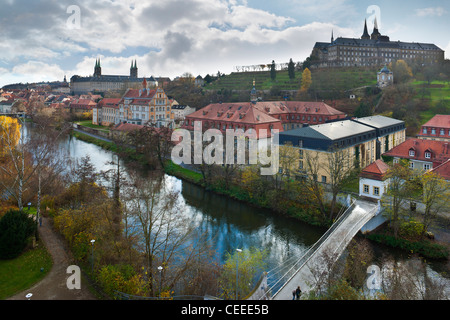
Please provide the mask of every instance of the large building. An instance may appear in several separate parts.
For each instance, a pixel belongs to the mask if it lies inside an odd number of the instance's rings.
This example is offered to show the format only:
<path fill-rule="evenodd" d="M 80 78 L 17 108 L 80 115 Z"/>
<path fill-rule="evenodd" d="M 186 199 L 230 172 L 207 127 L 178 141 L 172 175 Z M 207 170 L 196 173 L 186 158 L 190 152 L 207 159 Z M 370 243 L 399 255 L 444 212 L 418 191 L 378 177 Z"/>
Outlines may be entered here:
<path fill-rule="evenodd" d="M 408 62 L 415 61 L 420 61 L 421 64 L 432 64 L 444 61 L 444 51 L 434 44 L 413 42 L 391 41 L 389 37 L 380 33 L 375 18 L 373 33 L 369 35 L 367 27 L 367 22 L 365 22 L 363 34 L 360 38 L 348 38 L 338 37 L 336 40 L 332 34 L 331 42 L 317 42 L 314 47 L 311 56 L 314 65 L 318 67 L 334 67 L 357 66 L 374 66 L 378 67 L 400 59 L 404 60 Z"/>
<path fill-rule="evenodd" d="M 382 116 L 370 117 L 339 121 L 323 124 L 310 126 L 279 133 L 279 142 L 280 146 L 289 146 L 298 150 L 298 157 L 295 168 L 288 168 L 289 171 L 300 177 L 304 175 L 309 174 L 305 160 L 307 156 L 311 158 L 317 156 L 320 167 L 317 174 L 317 180 L 324 183 L 329 183 L 330 177 L 327 167 L 328 155 L 340 151 L 345 158 L 346 165 L 351 167 L 356 166 L 364 168 L 380 158 L 382 153 L 385 148 L 392 148 L 405 141 L 406 124 L 402 121 Z M 281 168 L 282 171 L 287 168 Z"/>
<path fill-rule="evenodd" d="M 423 171 L 421 170 L 427 171 L 435 168 L 443 164 L 450 159 L 450 147 L 448 142 L 431 140 L 417 139 L 408 139 L 399 145 L 393 148 L 389 151 L 383 154 L 385 156 L 392 157 L 394 163 L 398 163 L 401 158 L 408 161 L 409 168 L 416 170 Z"/>
<path fill-rule="evenodd" d="M 219 129 L 225 132 L 226 129 L 244 129 L 244 131 L 251 129 L 255 129 L 259 137 L 259 129 L 267 130 L 269 134 L 272 129 L 283 131 L 299 128 L 308 125 L 323 124 L 331 121 L 335 121 L 346 118 L 346 114 L 322 102 L 284 101 L 260 101 L 257 97 L 257 93 L 254 83 L 251 91 L 250 102 L 220 103 L 211 104 L 197 111 L 186 116 L 184 123 L 182 127 L 189 130 L 193 130 L 194 122 L 198 121 L 202 122 L 204 127 L 206 126 Z"/>
<path fill-rule="evenodd" d="M 103 75 L 101 65 L 100 59 L 98 59 L 95 64 L 93 76 L 85 77 L 75 75 L 71 78 L 70 89 L 72 95 L 77 95 L 86 94 L 92 92 L 106 92 L 112 90 L 121 90 L 139 85 L 143 82 L 144 78 L 139 78 L 138 75 L 137 61 L 132 62 L 130 69 L 130 76 L 116 75 Z M 151 85 L 158 85 L 157 81 L 152 78 Z"/>
<path fill-rule="evenodd" d="M 174 127 L 174 115 L 171 108 L 171 103 L 169 99 L 162 88 L 149 88 L 145 78 L 142 83 L 142 89 L 128 89 L 122 98 L 119 103 L 118 116 L 116 119 L 116 124 L 121 123 L 129 123 L 137 125 L 154 125 L 158 127 Z"/>

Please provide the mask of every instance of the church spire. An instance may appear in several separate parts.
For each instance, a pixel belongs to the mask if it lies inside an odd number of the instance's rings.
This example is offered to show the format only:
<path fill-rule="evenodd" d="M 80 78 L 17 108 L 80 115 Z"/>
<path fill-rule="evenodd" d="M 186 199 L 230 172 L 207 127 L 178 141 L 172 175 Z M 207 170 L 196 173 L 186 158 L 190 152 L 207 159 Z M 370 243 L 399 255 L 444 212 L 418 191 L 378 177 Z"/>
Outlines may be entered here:
<path fill-rule="evenodd" d="M 377 40 L 381 35 L 378 29 L 378 25 L 376 17 L 375 16 L 374 25 L 373 33 L 371 35 L 371 39 Z"/>
<path fill-rule="evenodd" d="M 367 21 L 365 18 L 364 30 L 363 34 L 361 38 L 362 39 L 370 39 L 370 36 L 368 32 L 367 25 Z"/>
<path fill-rule="evenodd" d="M 331 43 L 335 42 L 334 41 L 334 30 L 332 29 Z"/>

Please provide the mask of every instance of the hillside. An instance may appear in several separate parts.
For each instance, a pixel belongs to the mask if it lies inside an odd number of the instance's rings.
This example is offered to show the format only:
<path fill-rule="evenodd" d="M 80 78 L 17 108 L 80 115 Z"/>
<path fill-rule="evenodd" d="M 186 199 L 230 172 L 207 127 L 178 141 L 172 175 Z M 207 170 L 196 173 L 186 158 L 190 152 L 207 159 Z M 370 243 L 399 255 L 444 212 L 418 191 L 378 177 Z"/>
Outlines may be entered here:
<path fill-rule="evenodd" d="M 375 86 L 377 69 L 357 68 L 334 68 L 332 69 L 311 69 L 312 81 L 311 90 L 321 97 L 327 98 L 332 96 L 336 97 L 336 93 L 340 96 L 346 95 L 346 92 L 355 88 L 367 86 Z M 297 91 L 300 87 L 302 73 L 298 71 L 295 73 L 296 77 L 292 80 L 289 78 L 287 69 L 282 71 L 277 71 L 276 79 L 272 81 L 269 71 L 255 72 L 234 72 L 219 79 L 205 86 L 204 89 L 208 91 L 212 90 L 251 91 L 253 80 L 255 80 L 257 90 L 270 91 L 268 90 Z"/>

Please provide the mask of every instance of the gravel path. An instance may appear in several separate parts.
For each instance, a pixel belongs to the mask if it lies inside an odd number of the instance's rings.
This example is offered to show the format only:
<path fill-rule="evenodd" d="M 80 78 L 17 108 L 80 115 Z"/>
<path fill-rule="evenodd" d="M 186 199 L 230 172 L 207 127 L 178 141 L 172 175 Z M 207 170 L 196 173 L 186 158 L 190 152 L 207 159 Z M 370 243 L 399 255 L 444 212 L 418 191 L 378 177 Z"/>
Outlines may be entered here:
<path fill-rule="evenodd" d="M 27 293 L 33 293 L 31 300 L 96 300 L 95 296 L 88 290 L 88 285 L 81 275 L 81 289 L 68 290 L 66 282 L 68 278 L 71 274 L 66 273 L 67 267 L 71 265 L 70 255 L 61 236 L 54 231 L 48 218 L 42 216 L 42 226 L 38 228 L 40 236 L 52 257 L 53 261 L 52 268 L 45 278 L 30 288 L 8 299 L 9 300 L 26 300 Z"/>

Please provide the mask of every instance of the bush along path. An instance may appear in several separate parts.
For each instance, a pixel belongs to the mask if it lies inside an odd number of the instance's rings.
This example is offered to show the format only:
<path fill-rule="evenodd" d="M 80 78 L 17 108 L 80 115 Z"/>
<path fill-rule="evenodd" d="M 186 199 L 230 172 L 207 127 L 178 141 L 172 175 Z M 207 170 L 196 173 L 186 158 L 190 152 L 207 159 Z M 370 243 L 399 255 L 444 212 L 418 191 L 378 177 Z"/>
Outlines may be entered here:
<path fill-rule="evenodd" d="M 39 228 L 39 234 L 52 257 L 53 263 L 53 267 L 45 278 L 30 288 L 8 299 L 9 300 L 90 300 L 95 300 L 96 298 L 90 291 L 87 283 L 81 275 L 81 284 L 80 289 L 69 289 L 67 285 L 67 281 L 74 273 L 67 273 L 67 268 L 72 265 L 69 251 L 66 249 L 64 241 L 61 238 L 53 229 L 49 218 L 42 217 L 42 224 Z M 30 293 L 32 294 L 31 298 L 25 297 Z"/>

